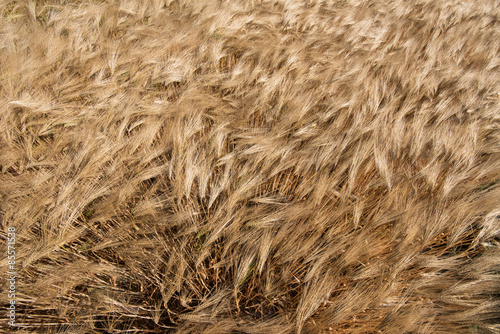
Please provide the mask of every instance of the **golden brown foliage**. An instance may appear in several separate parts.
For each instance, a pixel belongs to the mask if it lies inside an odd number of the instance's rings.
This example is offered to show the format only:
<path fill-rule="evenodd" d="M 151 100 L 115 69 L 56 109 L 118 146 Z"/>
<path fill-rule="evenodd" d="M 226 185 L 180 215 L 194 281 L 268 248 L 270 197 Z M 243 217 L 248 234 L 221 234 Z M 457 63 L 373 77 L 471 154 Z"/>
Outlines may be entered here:
<path fill-rule="evenodd" d="M 4 242 L 8 226 L 16 226 L 18 258 L 17 317 L 19 332 L 44 333 L 297 333 L 492 333 L 500 331 L 500 158 L 500 4 L 494 0 L 464 0 L 224 1 L 206 0 L 82 1 L 50 0 L 42 1 L 2 1 L 0 7 L 0 236 Z M 7 268 L 6 246 L 1 245 L 0 267 Z M 0 297 L 3 310 L 9 302 L 4 292 Z"/>

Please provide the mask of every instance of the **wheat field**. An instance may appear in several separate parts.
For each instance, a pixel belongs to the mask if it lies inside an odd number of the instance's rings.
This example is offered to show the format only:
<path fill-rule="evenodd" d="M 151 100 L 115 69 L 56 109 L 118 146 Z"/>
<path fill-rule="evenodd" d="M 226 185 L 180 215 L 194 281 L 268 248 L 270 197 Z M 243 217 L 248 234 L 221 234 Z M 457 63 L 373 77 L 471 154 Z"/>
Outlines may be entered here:
<path fill-rule="evenodd" d="M 0 201 L 1 333 L 274 333 L 458 333 L 500 333 L 500 31 L 500 2 L 496 0 L 301 0 L 246 1 L 198 0 L 88 0 L 0 1 Z M 16 271 L 14 299 L 8 295 L 8 271 Z M 11 233 L 15 229 L 15 262 L 10 262 Z M 15 324 L 9 323 L 8 308 L 15 299 Z"/>

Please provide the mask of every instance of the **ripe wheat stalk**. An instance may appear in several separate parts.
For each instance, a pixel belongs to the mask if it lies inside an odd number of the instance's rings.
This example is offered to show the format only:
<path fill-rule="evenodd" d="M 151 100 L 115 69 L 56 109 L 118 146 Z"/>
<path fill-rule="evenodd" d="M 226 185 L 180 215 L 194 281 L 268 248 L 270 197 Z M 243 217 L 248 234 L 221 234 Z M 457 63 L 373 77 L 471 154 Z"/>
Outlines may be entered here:
<path fill-rule="evenodd" d="M 16 228 L 16 328 L 2 321 L 0 332 L 39 333 L 496 333 L 500 332 L 500 98 L 500 4 L 494 0 L 448 0 L 242 1 L 189 0 L 99 1 L 0 1 L 0 238 L 6 242 L 8 227 Z M 0 244 L 2 274 L 8 270 L 7 242 Z M 4 311 L 10 304 L 6 293 L 1 292 L 0 303 Z M 2 277 L 2 292 L 9 283 Z"/>

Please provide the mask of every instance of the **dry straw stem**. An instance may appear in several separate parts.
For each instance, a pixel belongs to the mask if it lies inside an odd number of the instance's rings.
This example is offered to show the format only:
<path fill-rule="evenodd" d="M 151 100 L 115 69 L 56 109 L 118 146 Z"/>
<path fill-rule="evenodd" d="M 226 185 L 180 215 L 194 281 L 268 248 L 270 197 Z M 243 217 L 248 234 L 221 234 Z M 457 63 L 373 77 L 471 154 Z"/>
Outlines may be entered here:
<path fill-rule="evenodd" d="M 496 0 L 336 1 L 204 1 L 192 0 L 96 1 L 0 1 L 0 239 L 6 241 L 8 225 L 17 228 L 17 331 L 21 333 L 498 333 L 500 329 L 500 98 L 500 5 Z M 7 243 L 0 243 L 1 272 L 7 271 Z M 3 310 L 9 302 L 6 292 L 0 295 Z M 14 330 L 2 321 L 1 332 Z"/>

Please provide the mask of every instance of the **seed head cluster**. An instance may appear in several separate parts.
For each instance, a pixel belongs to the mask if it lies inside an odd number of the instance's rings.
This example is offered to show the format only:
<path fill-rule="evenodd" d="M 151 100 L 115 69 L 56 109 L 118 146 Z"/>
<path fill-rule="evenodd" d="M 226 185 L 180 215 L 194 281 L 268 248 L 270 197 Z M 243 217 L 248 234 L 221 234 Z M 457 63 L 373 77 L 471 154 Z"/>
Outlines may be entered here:
<path fill-rule="evenodd" d="M 0 268 L 8 271 L 7 229 L 16 229 L 16 327 L 1 322 L 0 333 L 321 333 L 499 333 L 500 327 L 500 6 L 497 0 L 307 0 L 84 0 L 0 1 Z M 7 293 L 0 294 L 0 305 L 4 311 L 10 306 Z M 9 282 L 3 277 L 0 287 L 7 292 Z"/>

